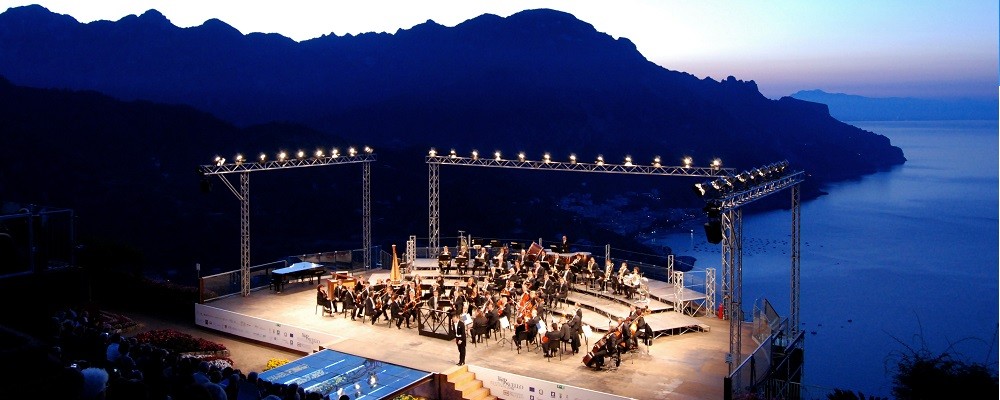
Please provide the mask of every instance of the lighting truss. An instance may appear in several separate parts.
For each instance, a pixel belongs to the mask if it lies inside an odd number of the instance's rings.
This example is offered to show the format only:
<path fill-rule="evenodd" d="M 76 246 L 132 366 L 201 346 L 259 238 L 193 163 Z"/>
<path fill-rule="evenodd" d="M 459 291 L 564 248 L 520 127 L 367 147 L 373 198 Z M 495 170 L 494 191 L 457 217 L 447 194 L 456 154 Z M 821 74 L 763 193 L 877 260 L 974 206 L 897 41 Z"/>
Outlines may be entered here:
<path fill-rule="evenodd" d="M 360 152 L 350 147 L 347 154 L 341 154 L 334 148 L 331 155 L 324 155 L 320 149 L 312 156 L 308 156 L 301 150 L 293 157 L 289 157 L 283 152 L 279 154 L 277 160 L 266 160 L 266 156 L 262 154 L 259 162 L 252 162 L 237 154 L 235 162 L 227 163 L 225 159 L 217 157 L 215 163 L 198 166 L 198 172 L 204 177 L 213 175 L 219 177 L 224 184 L 237 198 L 241 202 L 240 218 L 241 234 L 240 238 L 241 256 L 240 266 L 241 284 L 241 293 L 244 297 L 249 295 L 250 287 L 250 267 L 249 191 L 249 172 L 358 163 L 363 163 L 363 189 L 362 200 L 364 264 L 366 268 L 371 266 L 371 222 L 370 163 L 377 160 L 372 148 L 366 146 Z M 225 177 L 229 174 L 239 174 L 239 189 Z"/>
<path fill-rule="evenodd" d="M 613 164 L 601 162 L 592 163 L 578 162 L 563 162 L 547 160 L 536 161 L 532 160 L 517 160 L 478 157 L 474 158 L 451 155 L 435 155 L 426 157 L 426 163 L 431 164 L 480 166 L 485 167 L 567 171 L 652 175 L 700 177 L 714 177 L 731 176 L 736 170 L 732 168 L 710 167 L 697 167 L 627 164 Z"/>
<path fill-rule="evenodd" d="M 778 177 L 769 176 L 759 168 L 733 177 L 724 177 L 710 183 L 716 192 L 725 191 L 720 197 L 710 196 L 705 199 L 710 208 L 720 213 L 722 236 L 722 266 L 723 271 L 722 288 L 723 304 L 730 323 L 730 350 L 727 358 L 730 374 L 742 361 L 742 254 L 742 206 L 746 205 L 786 189 L 792 189 L 792 222 L 791 295 L 790 321 L 799 321 L 799 233 L 798 225 L 800 209 L 799 201 L 800 183 L 804 181 L 805 173 L 801 171 L 794 172 Z M 752 172 L 765 179 L 761 182 L 754 182 L 744 189 L 734 189 L 733 180 Z M 706 193 L 707 182 L 695 187 L 703 197 Z M 787 167 L 787 161 L 771 165 L 781 166 L 781 172 Z"/>
<path fill-rule="evenodd" d="M 683 166 L 662 166 L 658 156 L 651 165 L 633 164 L 631 157 L 627 156 L 623 164 L 606 163 L 601 155 L 597 157 L 597 161 L 592 163 L 578 162 L 576 155 L 571 155 L 569 162 L 553 161 L 547 152 L 541 160 L 526 160 L 524 153 L 518 154 L 517 159 L 503 159 L 498 151 L 491 158 L 474 151 L 472 157 L 458 156 L 454 150 L 447 154 L 442 155 L 431 149 L 425 161 L 428 165 L 429 249 L 431 257 L 436 257 L 440 247 L 440 165 L 476 166 L 483 167 L 518 169 L 566 171 L 661 176 L 708 177 L 723 177 L 732 176 L 736 170 L 732 168 L 723 168 L 719 159 L 713 160 L 710 167 L 692 167 L 690 157 L 685 157 Z"/>
<path fill-rule="evenodd" d="M 235 163 L 203 165 L 199 167 L 199 171 L 205 175 L 217 175 L 257 171 L 332 165 L 338 164 L 372 162 L 377 160 L 375 153 L 361 153 L 353 156 L 344 155 L 336 157 L 317 157 L 291 158 L 281 161 L 277 160 L 261 162 L 239 162 Z"/>

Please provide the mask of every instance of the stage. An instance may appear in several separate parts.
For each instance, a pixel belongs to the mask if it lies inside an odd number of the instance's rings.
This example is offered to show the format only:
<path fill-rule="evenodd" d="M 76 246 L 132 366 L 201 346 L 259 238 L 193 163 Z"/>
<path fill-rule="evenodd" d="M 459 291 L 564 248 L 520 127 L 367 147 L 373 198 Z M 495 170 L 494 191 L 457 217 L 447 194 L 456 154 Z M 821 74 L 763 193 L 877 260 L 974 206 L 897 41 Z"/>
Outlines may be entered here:
<path fill-rule="evenodd" d="M 547 358 L 537 349 L 517 351 L 508 341 L 498 342 L 495 337 L 478 344 L 468 343 L 467 364 L 638 399 L 699 399 L 723 397 L 723 378 L 729 370 L 725 361 L 729 346 L 729 322 L 712 316 L 694 317 L 665 310 L 654 314 L 677 322 L 655 322 L 699 326 L 697 330 L 658 336 L 650 347 L 640 346 L 640 350 L 624 354 L 619 369 L 595 371 L 583 365 L 582 359 L 602 334 L 598 329 L 603 319 L 596 316 L 584 317 L 584 323 L 594 322 L 594 331 L 588 344 L 581 344 L 580 353 Z M 454 342 L 418 335 L 416 326 L 399 329 L 382 320 L 373 324 L 354 321 L 340 313 L 325 316 L 315 305 L 315 280 L 288 283 L 280 293 L 266 289 L 251 291 L 247 297 L 235 295 L 208 302 L 204 306 L 273 322 L 285 327 L 295 327 L 325 334 L 321 347 L 366 358 L 379 360 L 419 370 L 443 373 L 455 366 L 459 354 Z M 373 270 L 354 274 L 355 278 L 375 280 L 388 277 L 389 271 Z M 753 340 L 745 339 L 743 354 L 750 354 L 756 346 Z M 423 278 L 434 277 L 437 271 L 413 269 Z M 666 287 L 667 283 L 650 281 L 650 295 L 655 295 L 653 288 Z M 570 296 L 586 296 L 585 291 L 574 291 Z M 514 332 L 506 331 L 504 335 L 508 340 Z"/>

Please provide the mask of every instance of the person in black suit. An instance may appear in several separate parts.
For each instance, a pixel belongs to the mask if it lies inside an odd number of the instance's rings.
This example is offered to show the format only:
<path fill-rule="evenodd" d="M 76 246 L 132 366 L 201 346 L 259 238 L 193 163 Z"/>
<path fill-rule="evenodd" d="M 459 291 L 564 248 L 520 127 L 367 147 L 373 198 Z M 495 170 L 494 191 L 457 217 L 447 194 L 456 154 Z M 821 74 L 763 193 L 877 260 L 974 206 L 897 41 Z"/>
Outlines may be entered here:
<path fill-rule="evenodd" d="M 458 313 L 452 313 L 452 325 L 453 333 L 459 353 L 459 361 L 455 364 L 460 366 L 465 364 L 466 350 L 466 344 L 467 332 L 465 323 L 460 320 Z"/>
<path fill-rule="evenodd" d="M 559 330 L 559 328 L 556 322 L 552 322 L 551 327 L 544 335 L 546 343 L 544 344 L 543 349 L 546 357 L 553 357 L 558 349 L 563 336 L 563 332 Z"/>
<path fill-rule="evenodd" d="M 570 244 L 568 241 L 567 236 L 563 235 L 562 240 L 559 245 L 559 250 L 557 250 L 561 253 L 569 253 L 570 251 Z"/>
<path fill-rule="evenodd" d="M 579 352 L 580 342 L 580 335 L 582 332 L 582 323 L 581 319 L 574 314 L 567 314 L 568 321 L 566 324 L 569 328 L 569 339 L 572 350 L 575 355 Z"/>
<path fill-rule="evenodd" d="M 403 320 L 401 298 L 397 296 L 393 296 L 393 297 L 390 301 L 390 312 L 391 318 L 395 323 L 397 329 L 401 329 L 401 327 Z M 409 325 L 407 320 L 407 326 Z"/>

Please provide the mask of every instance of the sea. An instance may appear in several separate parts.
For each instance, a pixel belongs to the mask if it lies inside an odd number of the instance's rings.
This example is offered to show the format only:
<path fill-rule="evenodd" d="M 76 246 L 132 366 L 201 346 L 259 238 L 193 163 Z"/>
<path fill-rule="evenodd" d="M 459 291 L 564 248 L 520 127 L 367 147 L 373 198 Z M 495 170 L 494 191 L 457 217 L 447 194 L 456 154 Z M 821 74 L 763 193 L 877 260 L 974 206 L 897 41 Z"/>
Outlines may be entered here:
<path fill-rule="evenodd" d="M 888 137 L 893 145 L 901 147 L 908 161 L 896 168 L 823 188 L 829 194 L 801 203 L 801 246 L 800 311 L 801 329 L 806 332 L 803 384 L 809 393 L 822 395 L 837 388 L 890 398 L 897 364 L 901 357 L 922 352 L 933 355 L 945 353 L 962 362 L 986 364 L 997 375 L 1000 292 L 998 288 L 998 212 L 1000 177 L 998 173 L 998 120 L 982 121 L 925 121 L 847 122 L 855 126 Z M 745 315 L 751 316 L 752 304 L 767 299 L 782 316 L 788 316 L 790 299 L 790 243 L 791 211 L 777 211 L 743 215 L 743 298 Z M 651 235 L 650 244 L 669 245 L 677 254 L 697 257 L 696 270 L 714 266 L 721 275 L 721 246 L 707 243 L 703 231 Z"/>

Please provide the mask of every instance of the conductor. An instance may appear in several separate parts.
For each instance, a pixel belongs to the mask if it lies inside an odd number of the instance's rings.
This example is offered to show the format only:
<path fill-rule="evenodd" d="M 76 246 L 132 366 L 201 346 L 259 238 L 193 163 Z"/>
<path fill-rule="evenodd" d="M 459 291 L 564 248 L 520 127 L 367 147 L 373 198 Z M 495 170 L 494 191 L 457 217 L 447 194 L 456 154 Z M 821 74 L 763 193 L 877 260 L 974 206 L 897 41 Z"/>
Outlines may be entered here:
<path fill-rule="evenodd" d="M 452 328 L 454 331 L 454 335 L 459 353 L 459 360 L 456 365 L 460 366 L 465 364 L 466 348 L 466 341 L 467 335 L 466 326 L 464 322 L 460 320 L 458 313 L 452 313 Z"/>

